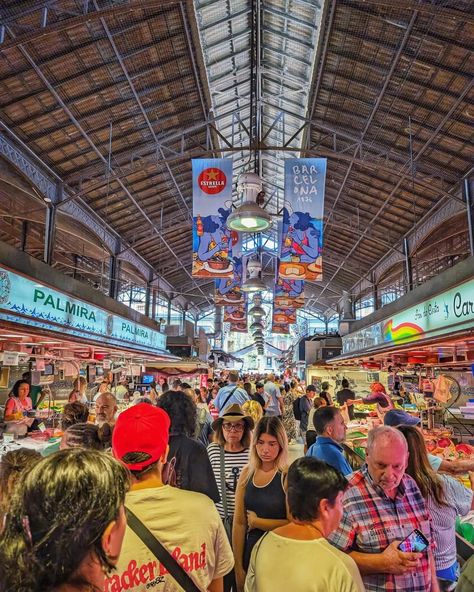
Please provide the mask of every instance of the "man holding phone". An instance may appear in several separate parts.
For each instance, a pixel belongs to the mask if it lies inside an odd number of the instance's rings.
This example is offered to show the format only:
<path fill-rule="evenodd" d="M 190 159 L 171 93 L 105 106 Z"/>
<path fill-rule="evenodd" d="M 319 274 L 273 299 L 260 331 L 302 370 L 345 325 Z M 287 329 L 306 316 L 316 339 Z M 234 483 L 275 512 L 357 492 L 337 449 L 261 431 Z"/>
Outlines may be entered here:
<path fill-rule="evenodd" d="M 349 554 L 359 567 L 367 592 L 376 592 L 402 590 L 406 592 L 439 592 L 430 547 L 421 552 L 404 552 L 400 548 L 410 548 L 413 537 L 421 540 L 415 529 L 431 544 L 433 539 L 426 504 L 414 480 L 405 474 L 408 458 L 408 450 L 405 438 L 395 428 L 381 425 L 369 432 L 366 455 L 366 464 L 349 478 L 349 486 L 343 497 L 344 514 L 339 528 L 327 538 L 333 545 Z"/>

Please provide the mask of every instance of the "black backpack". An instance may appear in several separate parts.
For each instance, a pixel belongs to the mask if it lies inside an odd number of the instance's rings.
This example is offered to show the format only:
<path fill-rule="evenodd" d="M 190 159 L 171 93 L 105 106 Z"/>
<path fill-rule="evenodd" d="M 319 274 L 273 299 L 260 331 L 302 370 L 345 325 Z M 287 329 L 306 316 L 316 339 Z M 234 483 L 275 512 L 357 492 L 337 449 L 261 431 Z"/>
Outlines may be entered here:
<path fill-rule="evenodd" d="M 300 408 L 301 397 L 297 397 L 293 402 L 292 405 L 293 409 L 293 413 L 296 420 L 300 421 L 301 419 L 301 406 Z"/>

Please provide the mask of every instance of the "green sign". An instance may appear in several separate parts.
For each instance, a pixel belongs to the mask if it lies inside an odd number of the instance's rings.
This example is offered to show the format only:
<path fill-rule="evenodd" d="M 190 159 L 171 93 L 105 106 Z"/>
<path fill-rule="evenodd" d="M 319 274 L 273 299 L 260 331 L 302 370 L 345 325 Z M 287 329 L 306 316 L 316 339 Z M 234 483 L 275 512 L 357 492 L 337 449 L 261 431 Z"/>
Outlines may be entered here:
<path fill-rule="evenodd" d="M 474 329 L 474 280 L 471 279 L 426 301 L 405 310 L 389 318 L 343 337 L 343 353 L 349 353 L 381 345 L 402 344 L 414 342 L 425 338 L 438 336 L 466 329 Z"/>
<path fill-rule="evenodd" d="M 74 336 L 107 345 L 120 347 L 158 354 L 166 353 L 166 336 L 144 325 L 135 323 L 127 319 L 48 287 L 39 284 L 34 281 L 0 267 L 0 319 L 60 333 L 65 337 Z"/>

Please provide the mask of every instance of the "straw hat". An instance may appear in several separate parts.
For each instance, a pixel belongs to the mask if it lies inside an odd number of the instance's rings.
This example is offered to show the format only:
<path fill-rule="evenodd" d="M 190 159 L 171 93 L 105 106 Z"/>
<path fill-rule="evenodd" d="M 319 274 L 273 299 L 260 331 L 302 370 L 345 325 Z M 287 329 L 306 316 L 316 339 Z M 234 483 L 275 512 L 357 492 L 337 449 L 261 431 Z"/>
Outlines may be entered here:
<path fill-rule="evenodd" d="M 240 405 L 236 404 L 231 404 L 224 410 L 223 415 L 217 418 L 212 424 L 212 429 L 215 431 L 222 424 L 224 420 L 227 422 L 233 422 L 244 421 L 249 429 L 253 429 L 254 425 L 253 419 L 249 416 L 245 414 Z"/>

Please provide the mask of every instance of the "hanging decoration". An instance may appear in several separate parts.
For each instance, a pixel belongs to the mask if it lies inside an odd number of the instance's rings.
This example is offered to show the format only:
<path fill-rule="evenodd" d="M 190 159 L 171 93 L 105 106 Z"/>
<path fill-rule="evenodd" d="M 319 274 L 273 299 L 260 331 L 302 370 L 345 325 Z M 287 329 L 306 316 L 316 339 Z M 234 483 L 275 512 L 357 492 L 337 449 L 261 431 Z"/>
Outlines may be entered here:
<path fill-rule="evenodd" d="M 304 297 L 304 281 L 298 280 L 287 279 L 279 277 L 276 281 L 274 292 L 274 302 L 277 307 L 287 308 L 291 308 L 295 309 L 304 307 L 305 302 Z"/>
<path fill-rule="evenodd" d="M 230 322 L 230 331 L 246 333 L 248 329 L 246 303 L 245 303 L 234 306 L 225 306 L 224 311 L 224 322 Z"/>
<path fill-rule="evenodd" d="M 210 277 L 214 278 L 233 277 L 234 267 L 230 257 L 231 239 L 231 232 L 228 228 L 226 223 L 232 207 L 232 159 L 192 159 L 193 193 L 193 255 L 192 276 L 197 277 Z"/>
<path fill-rule="evenodd" d="M 279 270 L 279 278 L 316 281 L 322 279 L 322 261 L 324 194 L 327 160 L 323 158 L 309 158 L 305 159 L 285 159 L 285 201 L 283 211 L 283 222 Z"/>
<path fill-rule="evenodd" d="M 272 327 L 271 329 L 272 333 L 289 334 L 289 325 L 296 323 L 296 310 L 292 308 L 288 308 L 278 307 L 274 301 L 272 311 Z"/>

